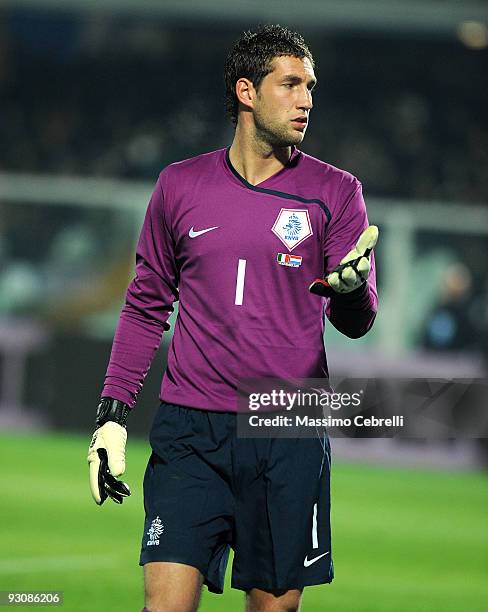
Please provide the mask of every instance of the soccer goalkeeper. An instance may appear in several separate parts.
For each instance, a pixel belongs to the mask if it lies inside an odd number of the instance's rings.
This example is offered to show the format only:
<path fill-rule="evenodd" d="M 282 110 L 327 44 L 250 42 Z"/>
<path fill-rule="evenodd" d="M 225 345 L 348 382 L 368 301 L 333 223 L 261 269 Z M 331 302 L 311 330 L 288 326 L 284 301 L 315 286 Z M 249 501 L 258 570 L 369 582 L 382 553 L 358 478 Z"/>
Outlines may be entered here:
<path fill-rule="evenodd" d="M 196 611 L 202 586 L 221 594 L 229 550 L 233 548 L 232 586 L 246 593 L 246 610 L 298 610 L 304 587 L 333 580 L 330 528 L 330 445 L 327 437 L 287 439 L 245 439 L 236 437 L 237 386 L 240 379 L 273 377 L 287 379 L 292 366 L 295 379 L 328 377 L 323 341 L 325 317 L 344 334 L 355 339 L 367 333 L 376 317 L 377 303 L 373 250 L 378 229 L 369 226 L 360 182 L 351 174 L 305 154 L 297 148 L 307 131 L 316 79 L 312 54 L 300 35 L 280 26 L 267 26 L 256 32 L 246 32 L 231 50 L 225 68 L 227 109 L 236 129 L 231 146 L 168 166 L 160 174 L 150 201 L 137 248 L 135 277 L 129 286 L 115 335 L 89 454 L 91 491 L 97 505 L 109 497 L 120 504 L 131 491 L 119 478 L 125 470 L 126 423 L 130 424 L 139 392 L 176 300 L 180 304 L 150 438 L 151 451 L 144 479 L 145 517 L 140 562 L 144 567 L 146 611 Z"/>

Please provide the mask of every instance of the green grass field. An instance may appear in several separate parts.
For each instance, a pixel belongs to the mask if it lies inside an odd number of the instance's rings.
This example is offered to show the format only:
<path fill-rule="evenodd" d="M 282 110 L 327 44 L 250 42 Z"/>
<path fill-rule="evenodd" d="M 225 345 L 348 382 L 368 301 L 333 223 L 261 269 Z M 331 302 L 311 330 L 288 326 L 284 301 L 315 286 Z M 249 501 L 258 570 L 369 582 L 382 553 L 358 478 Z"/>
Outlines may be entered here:
<path fill-rule="evenodd" d="M 480 473 L 454 474 L 336 464 L 333 468 L 333 540 L 336 577 L 333 584 L 307 589 L 302 608 L 304 612 L 326 611 L 343 612 L 471 612 L 488 610 L 488 477 Z M 62 590 L 65 604 L 60 609 L 76 612 L 139 612 L 142 607 L 142 570 L 137 566 L 143 515 L 141 488 L 148 448 L 144 443 L 129 438 L 127 479 L 134 495 L 120 507 L 110 502 L 99 508 L 91 501 L 85 461 L 88 437 L 62 436 L 0 436 L 0 590 Z M 204 612 L 231 612 L 242 609 L 243 594 L 227 586 L 224 596 L 204 593 L 201 608 Z"/>

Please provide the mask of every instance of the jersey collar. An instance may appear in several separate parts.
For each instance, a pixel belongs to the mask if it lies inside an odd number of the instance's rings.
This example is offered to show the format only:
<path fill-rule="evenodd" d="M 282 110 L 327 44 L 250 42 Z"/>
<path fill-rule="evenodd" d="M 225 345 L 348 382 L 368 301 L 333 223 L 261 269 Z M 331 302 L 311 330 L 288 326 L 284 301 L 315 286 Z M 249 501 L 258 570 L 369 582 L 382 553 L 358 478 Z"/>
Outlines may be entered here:
<path fill-rule="evenodd" d="M 225 164 L 235 178 L 246 187 L 252 189 L 259 188 L 263 188 L 274 182 L 276 178 L 280 178 L 285 172 L 291 168 L 295 167 L 298 160 L 301 154 L 301 151 L 297 149 L 295 145 L 292 145 L 292 151 L 289 159 L 286 165 L 281 169 L 263 181 L 256 185 L 252 185 L 241 175 L 238 172 L 231 163 L 229 154 L 230 146 L 225 149 Z"/>

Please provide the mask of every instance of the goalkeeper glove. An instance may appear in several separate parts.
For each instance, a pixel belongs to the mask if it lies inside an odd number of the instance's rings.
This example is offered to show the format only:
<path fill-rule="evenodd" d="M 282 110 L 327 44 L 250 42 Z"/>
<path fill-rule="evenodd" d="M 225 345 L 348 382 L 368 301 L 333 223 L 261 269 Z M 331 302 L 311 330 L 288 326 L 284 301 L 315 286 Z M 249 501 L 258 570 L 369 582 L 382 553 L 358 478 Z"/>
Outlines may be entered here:
<path fill-rule="evenodd" d="M 97 410 L 96 428 L 91 441 L 88 454 L 91 492 L 95 502 L 101 506 L 108 497 L 117 503 L 121 504 L 124 498 L 131 494 L 129 486 L 116 478 L 125 472 L 125 447 L 127 438 L 126 425 L 127 416 L 130 408 L 122 402 L 109 398 L 102 398 Z"/>
<path fill-rule="evenodd" d="M 330 297 L 338 293 L 342 294 L 350 292 L 358 288 L 367 281 L 370 270 L 370 256 L 378 238 L 378 227 L 373 225 L 365 229 L 359 238 L 355 247 L 342 259 L 337 267 L 325 276 L 325 279 L 316 279 L 309 287 L 310 292 L 325 297 Z"/>

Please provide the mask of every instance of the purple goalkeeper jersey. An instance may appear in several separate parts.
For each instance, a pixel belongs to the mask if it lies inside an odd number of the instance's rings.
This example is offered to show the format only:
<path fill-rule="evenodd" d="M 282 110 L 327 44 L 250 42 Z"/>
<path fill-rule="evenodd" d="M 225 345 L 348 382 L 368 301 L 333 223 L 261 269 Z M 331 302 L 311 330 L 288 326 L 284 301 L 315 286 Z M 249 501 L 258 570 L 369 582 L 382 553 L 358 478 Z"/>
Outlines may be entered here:
<path fill-rule="evenodd" d="M 165 402 L 214 411 L 237 411 L 237 386 L 243 378 L 273 377 L 297 379 L 328 376 L 323 337 L 326 316 L 343 333 L 353 338 L 365 334 L 373 323 L 377 308 L 374 263 L 367 284 L 350 294 L 324 299 L 307 291 L 311 282 L 334 268 L 355 243 L 368 224 L 360 182 L 352 175 L 293 148 L 290 160 L 282 170 L 253 187 L 232 166 L 226 148 L 169 165 L 161 172 L 148 206 L 136 253 L 136 274 L 128 289 L 115 335 L 102 395 L 118 399 L 133 407 L 165 328 L 175 301 L 179 299 L 179 308 L 159 398 Z"/>

